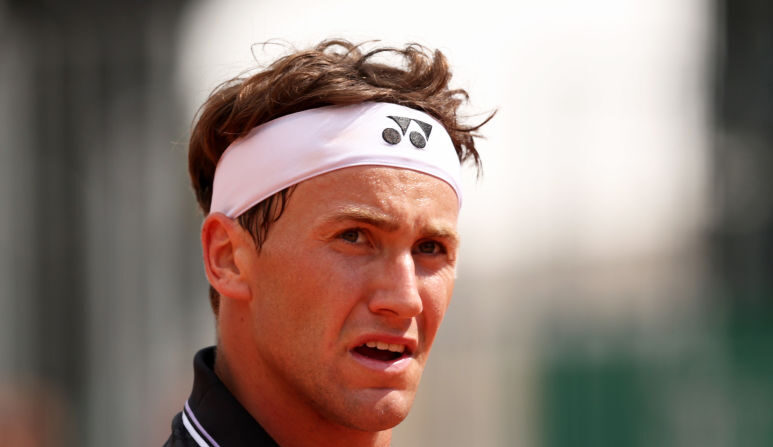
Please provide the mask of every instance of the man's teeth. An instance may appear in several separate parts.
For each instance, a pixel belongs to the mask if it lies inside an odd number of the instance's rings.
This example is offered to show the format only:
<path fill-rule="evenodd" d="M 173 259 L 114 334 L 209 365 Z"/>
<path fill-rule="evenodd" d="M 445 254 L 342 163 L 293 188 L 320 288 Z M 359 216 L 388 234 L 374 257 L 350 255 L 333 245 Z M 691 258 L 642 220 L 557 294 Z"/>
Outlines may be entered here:
<path fill-rule="evenodd" d="M 381 350 L 388 350 L 392 352 L 401 353 L 405 351 L 405 346 L 400 344 L 392 344 L 381 342 L 370 341 L 366 343 L 366 346 L 370 348 L 375 348 Z"/>

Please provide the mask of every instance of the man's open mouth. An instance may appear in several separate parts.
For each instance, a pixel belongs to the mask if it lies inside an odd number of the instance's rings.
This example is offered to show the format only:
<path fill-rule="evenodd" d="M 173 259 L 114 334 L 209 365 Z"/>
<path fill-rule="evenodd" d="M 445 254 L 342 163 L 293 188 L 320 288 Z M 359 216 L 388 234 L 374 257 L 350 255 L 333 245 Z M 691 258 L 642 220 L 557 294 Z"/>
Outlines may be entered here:
<path fill-rule="evenodd" d="M 386 362 L 396 360 L 404 356 L 409 356 L 410 352 L 406 346 L 401 344 L 392 344 L 381 342 L 370 341 L 353 349 L 354 352 L 365 357 L 376 360 Z"/>

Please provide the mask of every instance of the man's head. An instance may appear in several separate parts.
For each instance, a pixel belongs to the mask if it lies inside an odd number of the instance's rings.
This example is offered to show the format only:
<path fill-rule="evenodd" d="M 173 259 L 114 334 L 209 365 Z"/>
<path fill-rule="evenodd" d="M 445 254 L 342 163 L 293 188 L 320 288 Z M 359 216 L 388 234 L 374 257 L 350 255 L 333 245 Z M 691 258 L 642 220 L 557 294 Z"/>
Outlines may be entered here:
<path fill-rule="evenodd" d="M 213 93 L 202 109 L 190 143 L 189 168 L 197 199 L 207 217 L 201 231 L 205 264 L 211 287 L 211 302 L 218 319 L 218 361 L 215 369 L 240 402 L 275 435 L 288 414 L 297 420 L 366 434 L 392 428 L 407 415 L 433 341 L 451 297 L 455 274 L 459 193 L 454 176 L 445 174 L 449 153 L 454 163 L 479 159 L 472 138 L 476 127 L 465 127 L 457 120 L 457 109 L 467 94 L 447 88 L 451 74 L 442 53 L 428 53 L 421 46 L 377 50 L 364 54 L 346 41 L 326 41 L 313 49 L 287 55 L 256 75 L 229 81 Z M 345 141 L 356 157 L 371 150 L 350 132 L 362 126 L 348 126 L 342 135 L 322 135 L 313 123 L 341 120 L 345 113 L 381 107 L 381 103 L 397 104 L 404 109 L 381 116 L 397 128 L 379 133 L 382 146 L 396 145 L 403 135 L 418 150 L 404 161 L 387 150 L 364 162 L 332 162 L 332 169 L 314 160 L 308 173 L 302 165 L 310 158 L 338 159 L 321 149 Z M 296 151 L 284 140 L 301 141 L 298 154 L 282 152 L 272 166 L 260 166 L 258 203 L 240 197 L 251 186 L 250 158 L 233 158 L 234 151 Z M 446 155 L 433 158 L 422 151 L 445 140 Z M 281 182 L 285 171 L 299 176 L 300 182 Z M 380 54 L 399 58 L 394 66 L 377 59 Z M 223 181 L 236 185 L 231 193 L 223 193 Z M 272 139 L 265 136 L 267 125 L 278 129 Z M 238 195 L 236 208 L 221 203 Z M 259 138 L 250 131 L 270 121 L 260 128 Z M 221 157 L 228 146 L 230 161 Z"/>

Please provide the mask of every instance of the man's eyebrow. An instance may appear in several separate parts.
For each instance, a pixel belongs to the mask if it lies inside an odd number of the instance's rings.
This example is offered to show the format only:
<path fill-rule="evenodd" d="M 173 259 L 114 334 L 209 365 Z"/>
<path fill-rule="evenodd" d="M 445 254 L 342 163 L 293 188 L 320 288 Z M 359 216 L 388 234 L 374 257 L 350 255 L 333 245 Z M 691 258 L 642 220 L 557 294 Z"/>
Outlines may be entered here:
<path fill-rule="evenodd" d="M 348 207 L 334 211 L 321 220 L 329 222 L 354 221 L 365 223 L 389 232 L 399 230 L 399 224 L 392 218 L 387 215 L 367 208 L 355 207 Z"/>
<path fill-rule="evenodd" d="M 429 225 L 424 232 L 426 236 L 432 238 L 445 239 L 450 241 L 453 245 L 458 245 L 459 241 L 459 237 L 458 233 L 454 230 L 445 226 Z"/>
<path fill-rule="evenodd" d="M 347 207 L 331 213 L 321 220 L 328 222 L 333 222 L 350 221 L 361 222 L 381 229 L 388 232 L 397 231 L 400 226 L 396 220 L 386 214 L 366 208 L 358 207 Z M 434 238 L 446 239 L 450 241 L 454 244 L 458 244 L 459 240 L 458 234 L 454 229 L 442 224 L 430 223 L 421 230 L 425 237 Z"/>

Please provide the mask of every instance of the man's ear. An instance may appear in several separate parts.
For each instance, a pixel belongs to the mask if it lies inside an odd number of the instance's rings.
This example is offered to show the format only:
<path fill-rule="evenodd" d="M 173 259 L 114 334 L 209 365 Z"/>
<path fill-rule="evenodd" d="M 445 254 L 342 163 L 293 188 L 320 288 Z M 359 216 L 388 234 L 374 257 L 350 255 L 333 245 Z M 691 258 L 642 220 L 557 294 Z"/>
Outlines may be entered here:
<path fill-rule="evenodd" d="M 202 225 L 201 236 L 204 264 L 208 281 L 219 293 L 223 297 L 241 300 L 249 300 L 251 295 L 246 273 L 249 262 L 246 258 L 255 252 L 252 240 L 248 233 L 235 221 L 220 213 L 212 213 L 206 217 Z"/>

